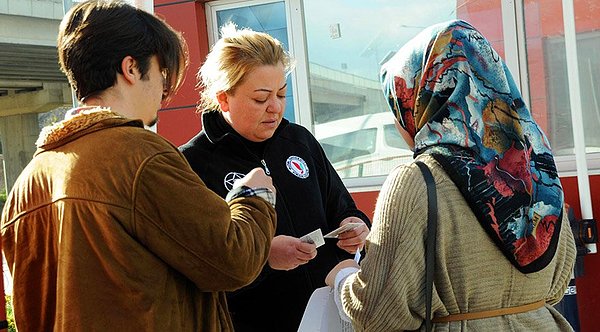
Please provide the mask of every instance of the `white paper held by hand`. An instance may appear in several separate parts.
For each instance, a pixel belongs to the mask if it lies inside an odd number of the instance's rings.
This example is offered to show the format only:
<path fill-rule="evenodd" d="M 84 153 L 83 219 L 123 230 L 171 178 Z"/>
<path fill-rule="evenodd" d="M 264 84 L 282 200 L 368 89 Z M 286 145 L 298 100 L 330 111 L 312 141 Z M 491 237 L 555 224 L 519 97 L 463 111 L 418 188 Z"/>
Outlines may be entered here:
<path fill-rule="evenodd" d="M 320 228 L 312 232 L 301 237 L 300 240 L 303 242 L 309 243 L 313 243 L 315 244 L 317 248 L 325 244 L 325 242 Z"/>
<path fill-rule="evenodd" d="M 349 231 L 359 226 L 364 225 L 361 223 L 347 223 L 340 227 L 325 235 L 324 234 L 324 238 L 337 238 L 339 234 Z"/>

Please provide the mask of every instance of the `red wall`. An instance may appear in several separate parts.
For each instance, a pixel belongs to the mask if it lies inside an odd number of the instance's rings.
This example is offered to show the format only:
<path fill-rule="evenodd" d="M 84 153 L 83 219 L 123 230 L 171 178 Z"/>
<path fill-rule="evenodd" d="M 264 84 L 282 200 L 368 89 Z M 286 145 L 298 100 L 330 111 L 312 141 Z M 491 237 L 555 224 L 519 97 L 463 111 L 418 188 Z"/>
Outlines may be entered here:
<path fill-rule="evenodd" d="M 201 125 L 199 116 L 196 112 L 196 106 L 199 100 L 199 93 L 196 88 L 196 73 L 208 53 L 209 47 L 204 3 L 192 1 L 154 0 L 154 10 L 157 15 L 162 17 L 175 29 L 182 32 L 187 42 L 190 60 L 185 80 L 181 88 L 170 103 L 159 112 L 159 120 L 156 131 L 176 145 L 180 145 L 186 142 L 200 130 Z"/>
<path fill-rule="evenodd" d="M 155 12 L 166 19 L 174 28 L 183 32 L 189 46 L 190 60 L 186 82 L 170 104 L 161 110 L 159 114 L 158 132 L 176 145 L 183 144 L 200 130 L 200 120 L 195 111 L 199 95 L 195 87 L 196 72 L 206 56 L 209 50 L 205 11 L 203 1 L 189 1 L 155 0 Z M 561 0 L 543 0 L 543 5 L 539 5 L 542 0 L 525 0 L 525 9 L 528 51 L 528 62 L 530 74 L 532 110 L 536 119 L 545 130 L 547 122 L 546 99 L 542 37 L 563 33 Z M 585 275 L 576 280 L 578 294 L 577 298 L 582 332 L 597 331 L 595 324 L 599 322 L 600 302 L 600 286 L 596 280 L 600 280 L 600 254 L 585 256 Z M 500 0 L 479 1 L 457 0 L 457 16 L 470 22 L 486 36 L 502 56 L 504 52 L 500 4 Z M 600 28 L 600 6 L 591 4 L 598 0 L 574 0 L 577 19 L 577 31 L 586 31 Z M 577 217 L 581 217 L 576 177 L 572 177 L 561 178 L 565 192 L 566 202 L 575 208 Z M 372 218 L 378 191 L 352 194 L 359 208 Z M 600 195 L 600 176 L 591 176 L 590 181 L 592 201 L 598 202 Z M 593 211 L 596 216 L 600 215 L 600 206 L 596 204 Z"/>

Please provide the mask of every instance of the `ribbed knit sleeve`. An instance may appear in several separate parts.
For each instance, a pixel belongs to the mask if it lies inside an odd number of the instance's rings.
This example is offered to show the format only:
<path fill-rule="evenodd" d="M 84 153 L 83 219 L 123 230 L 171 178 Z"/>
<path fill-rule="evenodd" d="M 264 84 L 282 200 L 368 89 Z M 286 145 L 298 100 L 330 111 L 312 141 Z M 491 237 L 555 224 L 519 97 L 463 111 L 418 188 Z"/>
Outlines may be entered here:
<path fill-rule="evenodd" d="M 349 277 L 344 284 L 342 291 L 342 303 L 357 330 L 380 331 L 391 331 L 400 326 L 410 330 L 419 328 L 422 321 L 422 314 L 412 312 L 412 308 L 424 306 L 424 299 L 421 293 L 424 275 L 424 233 L 423 228 L 427 205 L 425 183 L 416 165 L 399 167 L 393 170 L 382 187 L 376 206 L 374 219 L 379 222 L 374 223 L 367 243 L 367 254 L 361 265 L 361 271 Z M 421 202 L 424 197 L 425 203 Z"/>

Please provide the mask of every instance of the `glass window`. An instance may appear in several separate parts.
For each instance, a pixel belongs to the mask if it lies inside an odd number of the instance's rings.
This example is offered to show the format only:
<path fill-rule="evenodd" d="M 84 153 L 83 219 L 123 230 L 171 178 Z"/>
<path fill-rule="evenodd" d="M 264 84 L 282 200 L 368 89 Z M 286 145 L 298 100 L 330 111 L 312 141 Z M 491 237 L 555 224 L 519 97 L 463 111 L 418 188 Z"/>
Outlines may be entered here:
<path fill-rule="evenodd" d="M 393 123 L 393 116 L 391 112 L 381 112 L 370 114 L 362 115 L 329 121 L 315 125 L 315 135 L 319 140 L 333 166 L 343 178 L 370 176 L 387 172 L 399 164 L 412 160 L 412 153 L 397 131 Z"/>
<path fill-rule="evenodd" d="M 534 116 L 546 132 L 556 155 L 574 155 L 574 143 L 565 46 L 564 29 L 561 0 L 532 0 L 526 2 L 524 9 L 527 50 L 527 62 L 530 79 L 529 83 L 531 106 Z M 597 129 L 600 125 L 600 57 L 600 22 L 597 18 L 600 14 L 600 8 L 597 4 L 597 0 L 574 0 L 579 76 L 584 136 L 587 152 L 600 152 L 600 136 Z"/>
<path fill-rule="evenodd" d="M 343 160 L 350 159 L 366 155 L 375 152 L 376 138 L 377 131 L 376 128 L 369 128 L 321 139 L 321 143 L 331 162 L 335 163 Z"/>
<path fill-rule="evenodd" d="M 412 160 L 412 154 L 393 125 L 393 117 L 383 96 L 379 81 L 379 67 L 405 43 L 429 25 L 458 18 L 466 20 L 480 30 L 493 44 L 500 54 L 504 55 L 501 0 L 433 0 L 429 1 L 395 0 L 366 1 L 362 0 L 305 0 L 303 3 L 308 64 L 308 75 L 312 117 L 315 135 L 324 146 L 325 151 L 342 178 L 374 176 L 386 176 L 390 170 L 398 165 Z M 332 137 L 333 128 L 344 128 L 345 133 Z"/>

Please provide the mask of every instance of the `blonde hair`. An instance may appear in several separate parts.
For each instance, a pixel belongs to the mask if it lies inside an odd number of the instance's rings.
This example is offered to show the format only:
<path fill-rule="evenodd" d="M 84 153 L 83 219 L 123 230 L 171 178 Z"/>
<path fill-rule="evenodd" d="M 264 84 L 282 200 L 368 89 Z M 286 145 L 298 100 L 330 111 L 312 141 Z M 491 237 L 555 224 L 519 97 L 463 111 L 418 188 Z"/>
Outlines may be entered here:
<path fill-rule="evenodd" d="M 248 73 L 259 66 L 283 64 L 286 76 L 294 69 L 294 60 L 284 49 L 281 42 L 268 34 L 254 31 L 247 28 L 239 29 L 231 22 L 221 27 L 221 37 L 214 45 L 197 75 L 201 92 L 201 98 L 199 107 L 200 111 L 206 110 L 219 109 L 219 105 L 216 97 L 219 92 L 233 92 L 238 85 L 242 83 Z"/>

